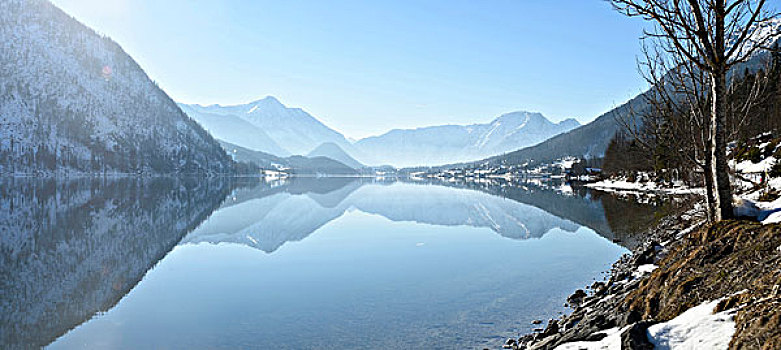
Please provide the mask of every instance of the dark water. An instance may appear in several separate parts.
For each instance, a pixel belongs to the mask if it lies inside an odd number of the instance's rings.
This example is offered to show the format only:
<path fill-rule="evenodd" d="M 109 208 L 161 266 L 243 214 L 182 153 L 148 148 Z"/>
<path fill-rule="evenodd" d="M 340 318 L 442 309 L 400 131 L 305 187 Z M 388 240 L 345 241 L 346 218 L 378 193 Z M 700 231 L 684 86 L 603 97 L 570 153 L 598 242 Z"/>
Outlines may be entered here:
<path fill-rule="evenodd" d="M 634 242 L 628 233 L 652 221 L 659 207 L 563 186 L 543 184 L 477 183 L 459 184 L 328 178 L 269 183 L 243 179 L 135 179 L 52 181 L 15 179 L 0 181 L 0 348 L 48 347 L 70 349 L 224 348 L 293 349 L 305 348 L 342 349 L 375 347 L 409 349 L 498 347 L 504 339 L 530 330 L 530 321 L 563 312 L 562 301 L 576 288 L 589 284 Z"/>

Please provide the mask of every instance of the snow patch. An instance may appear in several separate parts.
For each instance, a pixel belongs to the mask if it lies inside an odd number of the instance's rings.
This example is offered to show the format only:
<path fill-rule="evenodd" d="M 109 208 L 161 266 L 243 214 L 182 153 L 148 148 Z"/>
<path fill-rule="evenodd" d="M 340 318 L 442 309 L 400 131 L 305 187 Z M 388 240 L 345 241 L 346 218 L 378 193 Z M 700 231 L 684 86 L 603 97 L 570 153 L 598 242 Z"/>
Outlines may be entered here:
<path fill-rule="evenodd" d="M 653 264 L 646 264 L 638 267 L 637 271 L 640 273 L 645 274 L 649 274 L 653 272 L 654 270 L 658 268 L 658 266 Z"/>
<path fill-rule="evenodd" d="M 620 179 L 617 180 L 610 179 L 588 184 L 585 186 L 587 187 L 606 192 L 623 193 L 634 193 L 638 194 L 643 193 L 651 193 L 673 195 L 704 194 L 704 189 L 698 188 L 690 188 L 679 183 L 674 184 L 671 186 L 661 186 L 655 182 L 651 181 L 643 182 L 632 182 Z"/>
<path fill-rule="evenodd" d="M 654 325 L 648 328 L 648 337 L 657 350 L 674 349 L 727 349 L 730 341 L 736 330 L 734 319 L 734 310 L 729 310 L 713 314 L 713 310 L 720 300 L 716 300 L 702 304 L 688 310 L 670 321 Z"/>
<path fill-rule="evenodd" d="M 735 170 L 742 173 L 764 173 L 769 171 L 776 163 L 776 157 L 770 156 L 757 163 L 754 163 L 748 160 L 735 164 L 734 165 Z"/>
<path fill-rule="evenodd" d="M 779 223 L 781 223 L 781 212 L 775 212 L 770 214 L 767 218 L 761 221 L 762 224 L 765 225 Z"/>

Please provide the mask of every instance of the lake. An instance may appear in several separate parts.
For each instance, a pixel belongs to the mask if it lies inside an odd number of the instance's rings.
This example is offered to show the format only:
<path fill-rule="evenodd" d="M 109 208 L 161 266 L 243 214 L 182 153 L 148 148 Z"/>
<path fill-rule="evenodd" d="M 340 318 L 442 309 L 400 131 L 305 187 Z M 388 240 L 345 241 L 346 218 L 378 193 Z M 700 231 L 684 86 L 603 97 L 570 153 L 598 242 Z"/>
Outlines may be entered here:
<path fill-rule="evenodd" d="M 295 178 L 277 182 L 226 178 L 194 179 L 100 179 L 68 180 L 0 179 L 0 348 L 48 347 L 52 349 L 235 348 L 280 349 L 354 349 L 374 347 L 408 349 L 476 349 L 501 347 L 504 340 L 532 330 L 531 320 L 548 318 L 567 311 L 562 304 L 570 293 L 604 277 L 611 264 L 638 240 L 633 234 L 653 221 L 662 204 L 619 197 L 561 184 L 536 181 L 453 182 L 354 178 Z"/>

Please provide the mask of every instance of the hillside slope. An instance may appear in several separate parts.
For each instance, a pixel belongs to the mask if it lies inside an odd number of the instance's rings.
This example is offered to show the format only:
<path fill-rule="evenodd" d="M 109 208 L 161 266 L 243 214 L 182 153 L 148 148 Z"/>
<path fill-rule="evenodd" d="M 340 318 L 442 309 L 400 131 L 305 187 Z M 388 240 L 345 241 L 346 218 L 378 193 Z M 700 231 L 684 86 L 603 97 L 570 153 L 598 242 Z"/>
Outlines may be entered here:
<path fill-rule="evenodd" d="M 194 111 L 189 105 L 179 104 L 182 110 L 190 117 L 195 120 L 215 138 L 246 147 L 250 149 L 280 156 L 288 156 L 292 154 L 281 147 L 265 132 L 251 123 L 235 115 L 220 115 L 202 112 L 201 113 Z"/>
<path fill-rule="evenodd" d="M 643 93 L 628 102 L 600 116 L 590 123 L 565 133 L 560 134 L 536 145 L 518 150 L 504 155 L 493 157 L 486 160 L 492 163 L 500 163 L 519 164 L 531 160 L 547 162 L 567 156 L 594 157 L 602 157 L 611 139 L 620 129 L 619 119 L 631 110 L 642 111 L 647 107 Z"/>
<path fill-rule="evenodd" d="M 332 159 L 340 162 L 355 169 L 359 169 L 365 166 L 352 157 L 340 147 L 334 143 L 328 142 L 322 144 L 315 149 L 306 156 L 311 157 L 324 157 Z"/>
<path fill-rule="evenodd" d="M 298 155 L 306 155 L 322 143 L 329 142 L 337 144 L 347 152 L 351 152 L 352 144 L 340 133 L 330 128 L 300 108 L 288 108 L 275 98 L 271 96 L 245 104 L 228 106 L 214 105 L 207 106 L 195 105 L 186 105 L 188 113 L 195 118 L 194 113 L 205 113 L 224 116 L 236 116 L 252 124 L 264 132 L 280 146 L 291 154 Z M 243 147 L 252 148 L 245 144 L 238 144 Z M 284 154 L 274 154 L 283 156 Z"/>
<path fill-rule="evenodd" d="M 0 3 L 0 142 L 0 173 L 62 173 L 66 172 L 169 173 L 225 173 L 231 170 L 232 162 L 214 139 L 195 122 L 186 116 L 178 107 L 115 42 L 96 33 L 45 0 L 5 0 Z"/>
<path fill-rule="evenodd" d="M 284 158 L 263 152 L 255 151 L 236 145 L 227 142 L 219 141 L 226 152 L 230 154 L 235 161 L 250 163 L 266 169 L 272 169 L 278 166 L 290 168 L 292 173 L 298 175 L 353 175 L 357 174 L 357 170 L 338 161 L 325 157 L 318 156 L 314 157 L 294 156 Z"/>

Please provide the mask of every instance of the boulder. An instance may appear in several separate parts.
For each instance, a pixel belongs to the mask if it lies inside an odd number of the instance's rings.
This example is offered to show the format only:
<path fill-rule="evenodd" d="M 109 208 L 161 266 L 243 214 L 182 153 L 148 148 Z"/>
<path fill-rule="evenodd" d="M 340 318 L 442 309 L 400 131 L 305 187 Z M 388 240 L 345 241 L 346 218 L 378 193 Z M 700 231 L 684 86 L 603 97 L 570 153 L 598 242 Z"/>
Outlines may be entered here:
<path fill-rule="evenodd" d="M 648 327 L 656 323 L 652 321 L 641 321 L 633 324 L 621 334 L 621 349 L 638 350 L 654 350 L 654 345 L 648 340 L 647 331 Z"/>

